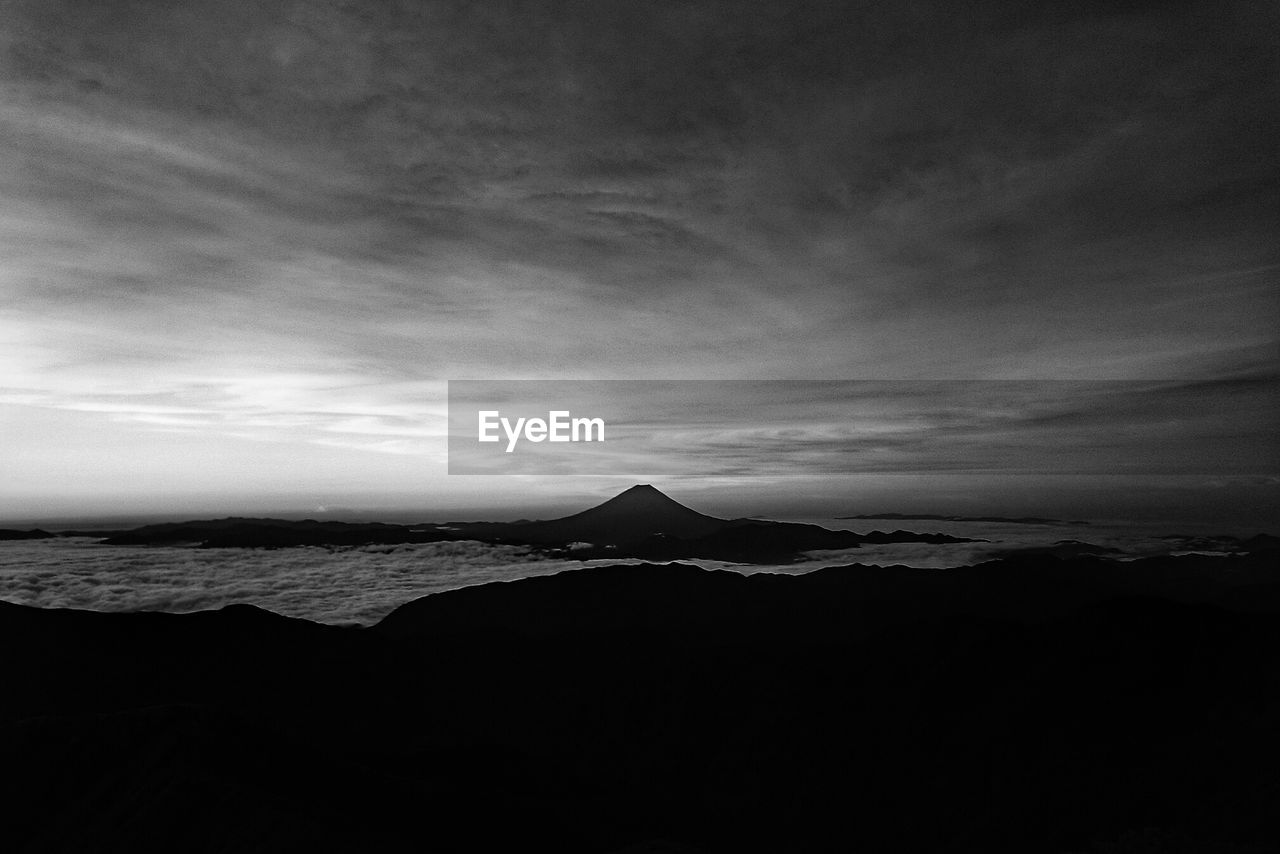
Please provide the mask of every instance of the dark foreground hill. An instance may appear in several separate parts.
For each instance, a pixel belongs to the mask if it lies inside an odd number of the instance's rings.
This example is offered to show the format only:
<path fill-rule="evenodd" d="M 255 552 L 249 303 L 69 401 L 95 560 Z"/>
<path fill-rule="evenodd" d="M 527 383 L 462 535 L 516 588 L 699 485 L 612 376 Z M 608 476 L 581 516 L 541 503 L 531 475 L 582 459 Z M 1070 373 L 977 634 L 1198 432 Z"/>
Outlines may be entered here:
<path fill-rule="evenodd" d="M 783 851 L 968 852 L 1262 852 L 1280 838 L 1280 604 L 1272 554 L 1229 558 L 1191 557 L 1133 562 L 1029 556 L 956 571 L 842 566 L 801 576 L 741 575 L 678 565 L 605 567 L 448 592 L 408 603 L 371 629 L 326 627 L 242 606 L 189 615 L 53 612 L 0 603 L 0 642 L 8 655 L 0 707 L 0 814 L 6 851 L 418 851 L 697 852 Z"/>

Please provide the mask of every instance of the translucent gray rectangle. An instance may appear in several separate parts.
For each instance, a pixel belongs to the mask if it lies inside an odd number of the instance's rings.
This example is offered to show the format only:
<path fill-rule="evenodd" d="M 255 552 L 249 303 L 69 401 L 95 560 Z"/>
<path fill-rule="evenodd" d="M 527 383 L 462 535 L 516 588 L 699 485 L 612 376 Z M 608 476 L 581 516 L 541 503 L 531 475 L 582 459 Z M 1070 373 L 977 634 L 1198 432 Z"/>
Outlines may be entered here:
<path fill-rule="evenodd" d="M 1280 385 L 1274 377 L 1234 381 L 1027 381 L 551 380 L 481 380 L 449 381 L 449 474 L 777 476 L 868 472 L 882 473 L 969 472 L 1016 474 L 1123 474 L 1274 475 L 1280 468 L 1274 431 L 1280 407 Z"/>

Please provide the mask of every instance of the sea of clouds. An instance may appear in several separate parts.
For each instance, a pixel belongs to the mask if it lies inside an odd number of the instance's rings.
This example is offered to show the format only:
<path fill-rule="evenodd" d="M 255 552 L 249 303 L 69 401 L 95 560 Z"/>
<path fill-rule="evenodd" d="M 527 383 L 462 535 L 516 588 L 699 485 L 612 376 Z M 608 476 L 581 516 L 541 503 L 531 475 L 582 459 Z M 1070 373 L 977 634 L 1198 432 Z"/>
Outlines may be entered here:
<path fill-rule="evenodd" d="M 235 603 L 249 603 L 281 614 L 329 623 L 374 623 L 402 603 L 428 594 L 467 585 L 557 572 L 576 562 L 544 560 L 522 548 L 468 542 L 340 547 L 299 547 L 279 549 L 207 549 L 160 546 L 106 546 L 86 537 L 0 543 L 0 599 L 26 605 L 113 611 L 149 610 L 183 612 L 212 609 Z"/>
<path fill-rule="evenodd" d="M 524 547 L 482 544 L 474 541 L 344 547 L 298 547 L 278 549 L 206 549 L 171 546 L 105 546 L 95 539 L 72 537 L 47 540 L 0 542 L 0 600 L 45 608 L 61 607 L 105 611 L 153 610 L 179 613 L 220 608 L 233 603 L 249 603 L 281 614 L 333 624 L 373 624 L 398 606 L 422 596 L 464 586 L 550 574 L 596 564 L 638 561 L 584 561 L 553 559 Z M 1077 539 L 1119 547 L 1130 555 L 1168 551 L 1170 544 L 1152 536 L 1136 538 L 1131 530 L 1000 525 L 982 526 L 931 522 L 929 528 L 988 540 L 984 542 L 945 544 L 907 543 L 808 553 L 805 560 L 785 565 L 751 566 L 704 560 L 688 561 L 710 569 L 797 574 L 828 566 L 854 563 L 939 568 L 976 564 L 1011 548 L 1049 545 L 1060 540 Z"/>
<path fill-rule="evenodd" d="M 335 624 L 350 623 L 373 624 L 398 606 L 419 597 L 459 587 L 579 569 L 594 564 L 638 561 L 584 561 L 552 559 L 523 547 L 464 542 L 343 547 L 297 547 L 277 549 L 206 549 L 172 546 L 107 546 L 87 537 L 0 543 L 0 600 L 46 608 L 62 607 L 106 611 L 154 610 L 179 613 L 219 608 L 234 603 L 249 603 L 281 614 Z M 706 568 L 798 573 L 833 564 L 865 561 L 872 556 L 843 551 L 816 555 L 814 560 L 782 566 L 745 566 L 716 561 L 691 561 Z M 942 554 L 930 554 L 933 560 L 948 563 Z M 941 552 L 945 547 L 924 546 Z"/>

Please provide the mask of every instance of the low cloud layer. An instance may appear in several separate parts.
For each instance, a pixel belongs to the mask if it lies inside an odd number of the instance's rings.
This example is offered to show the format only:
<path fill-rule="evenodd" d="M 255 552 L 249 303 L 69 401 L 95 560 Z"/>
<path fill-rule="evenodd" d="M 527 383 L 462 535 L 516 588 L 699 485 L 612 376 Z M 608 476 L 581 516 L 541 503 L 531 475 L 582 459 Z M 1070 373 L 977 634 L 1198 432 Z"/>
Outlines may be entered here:
<path fill-rule="evenodd" d="M 7 601 L 44 607 L 68 607 L 108 611 L 151 610 L 182 612 L 212 609 L 235 603 L 250 603 L 278 613 L 331 623 L 373 623 L 398 605 L 423 595 L 475 583 L 556 572 L 571 564 L 535 559 L 522 549 L 467 542 L 344 548 L 294 548 L 278 550 L 106 547 L 84 538 L 24 544 L 5 544 L 0 556 L 1 597 Z"/>
<path fill-rule="evenodd" d="M 153 610 L 180 613 L 218 608 L 235 603 L 249 603 L 278 613 L 328 623 L 375 623 L 397 606 L 422 596 L 463 586 L 555 573 L 600 563 L 543 559 L 520 548 L 468 542 L 334 548 L 304 547 L 273 550 L 102 546 L 85 539 L 0 543 L 0 600 L 29 605 L 109 611 Z M 732 568 L 747 572 L 805 572 L 821 566 L 887 557 L 893 550 L 881 550 L 875 554 L 833 553 L 791 566 L 738 566 L 716 561 L 693 561 L 707 568 Z M 899 553 L 897 563 L 916 557 L 922 566 L 962 564 L 972 553 L 960 549 L 948 556 Z"/>
<path fill-rule="evenodd" d="M 106 546 L 87 538 L 0 542 L 0 600 L 45 608 L 64 607 L 112 612 L 144 610 L 184 613 L 246 602 L 281 614 L 328 623 L 373 624 L 395 608 L 418 597 L 460 587 L 554 573 L 602 564 L 639 561 L 573 561 L 549 559 L 520 547 L 464 542 L 346 547 L 300 547 L 268 550 Z M 1077 539 L 1130 556 L 1161 554 L 1192 547 L 1166 536 L 1170 529 L 1155 525 L 1022 525 L 931 521 L 913 528 L 986 541 L 937 545 L 917 543 L 866 545 L 857 549 L 811 552 L 795 563 L 783 565 L 743 565 L 707 560 L 684 561 L 710 569 L 797 574 L 824 567 L 859 563 L 935 568 L 971 565 L 1016 548 L 1051 547 L 1063 540 Z M 846 527 L 862 532 L 899 527 L 891 523 L 842 523 L 833 519 L 812 520 L 834 528 Z"/>

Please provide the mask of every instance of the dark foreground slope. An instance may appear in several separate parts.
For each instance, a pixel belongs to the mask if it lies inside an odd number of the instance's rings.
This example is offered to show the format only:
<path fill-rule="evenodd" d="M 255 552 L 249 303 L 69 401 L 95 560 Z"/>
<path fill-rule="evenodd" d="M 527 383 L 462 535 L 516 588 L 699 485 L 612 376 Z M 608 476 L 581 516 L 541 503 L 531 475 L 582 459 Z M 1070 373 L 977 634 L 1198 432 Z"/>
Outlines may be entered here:
<path fill-rule="evenodd" d="M 845 567 L 799 576 L 742 576 L 675 565 L 591 569 L 440 594 L 405 605 L 372 630 L 325 627 L 242 606 L 192 615 L 112 615 L 0 605 L 0 642 L 9 654 L 0 702 L 3 834 L 8 851 L 819 851 L 1152 852 L 1267 851 L 1280 835 L 1280 631 L 1271 559 L 1259 557 L 1163 559 L 1124 566 L 1097 559 L 1027 558 L 951 572 Z"/>

